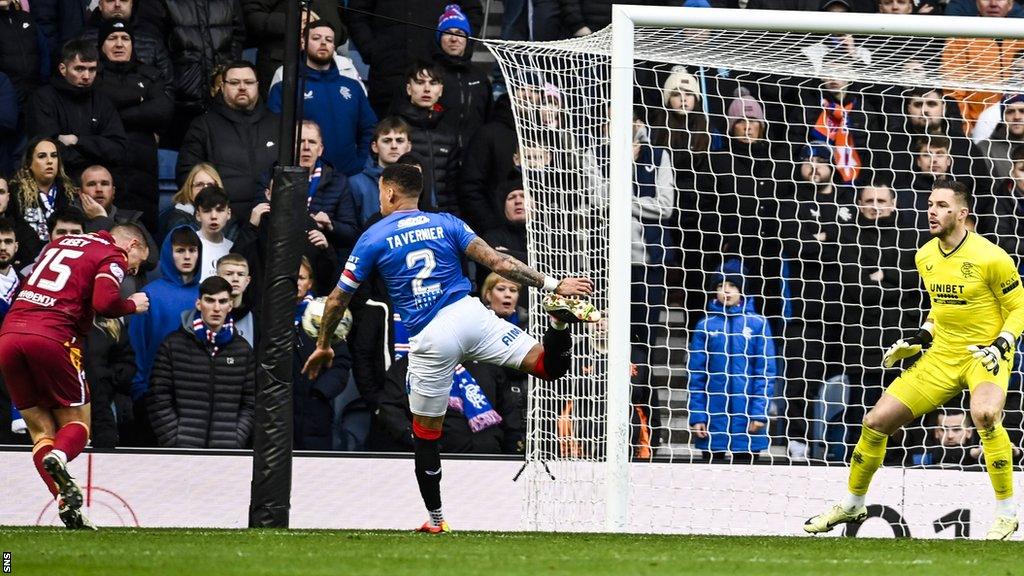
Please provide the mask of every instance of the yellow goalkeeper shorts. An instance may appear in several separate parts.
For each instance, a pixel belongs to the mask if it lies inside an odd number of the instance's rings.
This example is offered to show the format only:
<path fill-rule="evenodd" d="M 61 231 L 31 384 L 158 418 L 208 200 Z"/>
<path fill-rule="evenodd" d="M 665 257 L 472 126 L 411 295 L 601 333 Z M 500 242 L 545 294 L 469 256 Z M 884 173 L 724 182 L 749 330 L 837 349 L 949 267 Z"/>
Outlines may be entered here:
<path fill-rule="evenodd" d="M 962 355 L 955 357 L 934 352 L 927 352 L 910 367 L 903 372 L 885 391 L 899 400 L 911 410 L 916 417 L 929 413 L 943 405 L 966 388 L 971 391 L 981 382 L 993 382 L 1006 392 L 1012 367 L 1012 360 L 1001 360 L 999 374 L 994 375 L 983 367 L 980 359 L 975 358 L 967 351 Z"/>

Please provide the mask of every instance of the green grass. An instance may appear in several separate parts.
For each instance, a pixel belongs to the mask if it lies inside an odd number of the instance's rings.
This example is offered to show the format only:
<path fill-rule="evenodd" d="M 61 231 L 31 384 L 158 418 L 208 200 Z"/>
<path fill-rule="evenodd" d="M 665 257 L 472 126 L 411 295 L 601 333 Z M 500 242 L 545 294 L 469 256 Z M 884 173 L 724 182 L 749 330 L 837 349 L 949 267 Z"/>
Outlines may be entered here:
<path fill-rule="evenodd" d="M 12 552 L 12 574 L 83 575 L 147 574 L 230 575 L 294 574 L 298 575 L 377 574 L 392 576 L 407 575 L 560 574 L 594 576 L 606 574 L 686 574 L 739 576 L 769 574 L 792 576 L 800 574 L 873 576 L 922 574 L 996 576 L 1024 573 L 1020 542 L 1003 542 L 762 537 L 721 537 L 465 532 L 436 536 L 399 532 L 316 531 L 306 530 L 105 529 L 96 533 L 70 532 L 53 528 L 0 528 L 0 550 Z"/>

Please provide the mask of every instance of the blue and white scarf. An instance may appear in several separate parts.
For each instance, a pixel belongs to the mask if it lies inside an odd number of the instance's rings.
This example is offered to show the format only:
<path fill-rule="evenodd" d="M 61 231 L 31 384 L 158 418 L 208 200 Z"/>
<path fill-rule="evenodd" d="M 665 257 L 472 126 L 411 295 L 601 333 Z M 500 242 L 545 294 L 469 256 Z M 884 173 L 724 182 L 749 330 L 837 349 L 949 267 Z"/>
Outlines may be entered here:
<path fill-rule="evenodd" d="M 464 414 L 472 432 L 477 433 L 485 429 L 501 423 L 503 419 L 493 408 L 488 398 L 474 378 L 460 363 L 455 369 L 448 403 L 448 407 Z M 395 360 L 401 359 L 409 353 L 408 334 L 398 313 L 393 315 L 394 325 L 395 347 Z"/>
<path fill-rule="evenodd" d="M 310 175 L 307 196 L 307 207 L 309 206 L 319 186 L 322 175 L 322 160 L 318 158 L 316 161 L 314 168 Z"/>
<path fill-rule="evenodd" d="M 296 312 L 294 319 L 294 325 L 297 326 L 301 324 L 302 318 L 306 309 L 308 305 L 314 298 L 313 294 L 310 290 L 297 305 Z"/>
<path fill-rule="evenodd" d="M 207 347 L 210 351 L 211 357 L 216 356 L 220 349 L 227 345 L 232 340 L 234 333 L 234 324 L 233 320 L 229 315 L 224 325 L 214 333 L 210 331 L 197 313 L 192 325 L 193 330 L 197 338 L 202 342 L 206 343 Z"/>

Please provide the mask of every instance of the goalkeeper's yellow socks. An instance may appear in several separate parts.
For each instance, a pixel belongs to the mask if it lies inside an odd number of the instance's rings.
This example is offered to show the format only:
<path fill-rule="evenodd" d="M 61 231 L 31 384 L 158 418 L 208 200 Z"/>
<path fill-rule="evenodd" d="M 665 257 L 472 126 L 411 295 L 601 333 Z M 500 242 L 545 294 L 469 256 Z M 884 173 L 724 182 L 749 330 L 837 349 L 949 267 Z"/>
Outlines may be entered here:
<path fill-rule="evenodd" d="M 844 502 L 844 507 L 853 507 L 846 504 L 863 505 L 863 497 L 867 492 L 872 478 L 875 472 L 881 465 L 884 459 L 888 436 L 867 426 L 862 426 L 862 432 L 853 453 L 851 460 L 851 468 L 848 485 L 850 495 L 849 502 Z"/>
<path fill-rule="evenodd" d="M 1012 477 L 1012 447 L 1007 432 L 1000 422 L 991 427 L 979 429 L 987 471 L 995 493 L 997 503 L 1005 501 L 1012 505 L 1013 488 Z"/>

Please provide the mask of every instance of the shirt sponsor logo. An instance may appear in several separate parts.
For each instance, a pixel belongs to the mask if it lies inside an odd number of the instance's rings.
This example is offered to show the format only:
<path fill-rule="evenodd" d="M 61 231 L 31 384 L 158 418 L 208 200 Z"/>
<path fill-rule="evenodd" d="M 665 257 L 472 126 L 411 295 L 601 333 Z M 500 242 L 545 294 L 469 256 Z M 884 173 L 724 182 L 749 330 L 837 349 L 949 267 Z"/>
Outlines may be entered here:
<path fill-rule="evenodd" d="M 429 217 L 425 215 L 419 215 L 417 216 L 410 217 L 399 220 L 396 224 L 396 229 L 402 229 L 422 224 L 429 223 Z"/>
<path fill-rule="evenodd" d="M 1004 295 L 1009 293 L 1020 285 L 1020 280 L 1015 280 L 1009 284 L 1003 286 L 1002 291 Z"/>
<path fill-rule="evenodd" d="M 56 298 L 29 290 L 24 290 L 18 295 L 17 300 L 21 300 L 46 307 L 50 307 L 54 306 L 56 302 Z"/>

